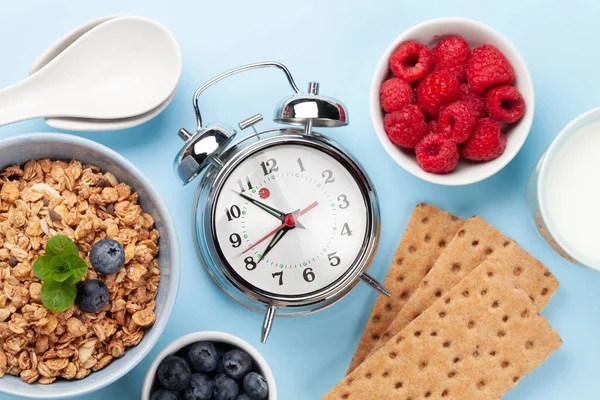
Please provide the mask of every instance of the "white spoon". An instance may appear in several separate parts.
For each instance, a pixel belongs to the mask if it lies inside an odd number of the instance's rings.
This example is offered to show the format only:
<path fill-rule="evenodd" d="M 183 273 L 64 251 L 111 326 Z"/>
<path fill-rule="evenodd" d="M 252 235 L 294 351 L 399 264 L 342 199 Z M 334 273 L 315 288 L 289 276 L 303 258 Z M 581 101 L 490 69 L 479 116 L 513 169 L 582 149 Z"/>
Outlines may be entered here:
<path fill-rule="evenodd" d="M 175 95 L 176 89 L 167 100 L 158 107 L 148 112 L 135 117 L 107 120 L 90 119 L 80 118 L 48 118 L 44 121 L 50 126 L 60 130 L 89 131 L 102 131 L 126 129 L 139 125 L 153 118 L 162 112 L 170 103 Z M 29 70 L 30 75 L 34 74 L 55 58 L 83 35 L 106 21 L 122 17 L 120 16 L 107 16 L 98 18 L 76 28 L 55 42 L 42 53 L 33 63 Z"/>
<path fill-rule="evenodd" d="M 42 117 L 60 117 L 102 119 L 110 119 L 134 117 L 157 108 L 171 96 L 177 87 L 181 72 L 181 52 L 173 36 L 161 25 L 148 19 L 139 17 L 123 17 L 107 21 L 87 32 L 40 70 L 23 81 L 0 92 L 0 126 L 27 119 Z"/>

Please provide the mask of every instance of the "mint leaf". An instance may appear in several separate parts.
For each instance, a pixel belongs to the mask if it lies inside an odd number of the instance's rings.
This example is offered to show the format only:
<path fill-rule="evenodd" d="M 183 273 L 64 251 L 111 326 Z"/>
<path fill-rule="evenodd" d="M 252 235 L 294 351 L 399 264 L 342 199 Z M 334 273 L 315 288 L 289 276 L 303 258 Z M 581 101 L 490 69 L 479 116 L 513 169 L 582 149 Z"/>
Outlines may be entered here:
<path fill-rule="evenodd" d="M 78 255 L 79 251 L 77 247 L 73 241 L 69 237 L 62 235 L 56 235 L 48 240 L 46 247 L 46 256 L 56 256 L 60 257 L 65 258 L 70 255 Z"/>
<path fill-rule="evenodd" d="M 86 261 L 81 258 L 77 255 L 69 255 L 65 260 L 69 268 L 70 273 L 69 282 L 74 284 L 80 281 L 86 274 L 88 270 L 88 265 Z"/>
<path fill-rule="evenodd" d="M 47 255 L 44 256 L 40 256 L 33 264 L 32 268 L 34 273 L 41 281 L 45 281 L 52 280 L 53 272 L 60 267 L 61 264 L 63 264 L 63 260 L 59 257 Z"/>
<path fill-rule="evenodd" d="M 74 284 L 67 282 L 56 282 L 48 281 L 43 283 L 41 291 L 41 300 L 44 307 L 51 311 L 58 312 L 62 312 L 66 310 L 74 303 L 77 293 L 77 289 Z"/>

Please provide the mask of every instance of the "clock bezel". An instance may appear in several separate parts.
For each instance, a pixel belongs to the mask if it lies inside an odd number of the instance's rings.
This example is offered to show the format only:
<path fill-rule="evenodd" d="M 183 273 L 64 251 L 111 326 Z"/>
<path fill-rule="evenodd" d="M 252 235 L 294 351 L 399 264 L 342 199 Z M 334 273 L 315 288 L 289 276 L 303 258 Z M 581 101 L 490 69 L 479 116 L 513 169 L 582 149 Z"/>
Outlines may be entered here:
<path fill-rule="evenodd" d="M 205 199 L 203 217 L 203 238 L 205 249 L 198 249 L 199 238 L 196 238 L 196 247 L 201 260 L 208 255 L 213 260 L 203 260 L 203 264 L 213 279 L 228 295 L 249 308 L 262 309 L 266 306 L 274 306 L 278 308 L 305 308 L 301 313 L 317 311 L 334 303 L 343 297 L 356 286 L 362 273 L 367 271 L 372 261 L 378 244 L 380 223 L 379 210 L 376 194 L 370 181 L 359 165 L 341 146 L 330 139 L 314 132 L 310 135 L 305 135 L 302 130 L 291 128 L 284 129 L 271 129 L 259 133 L 261 139 L 252 141 L 253 137 L 248 137 L 228 148 L 221 156 L 219 160 L 213 160 L 213 171 L 209 171 L 202 181 L 212 181 L 212 186 Z M 240 276 L 229 263 L 219 248 L 216 232 L 216 201 L 227 179 L 243 161 L 254 154 L 265 149 L 283 145 L 294 145 L 309 146 L 327 154 L 348 171 L 357 183 L 367 210 L 365 235 L 360 251 L 350 267 L 333 282 L 312 292 L 298 295 L 285 295 L 265 291 L 253 285 Z M 195 215 L 199 204 L 201 187 L 199 187 L 194 206 L 194 222 L 198 223 Z M 250 303 L 244 301 L 230 290 L 229 285 L 249 299 Z M 258 307 L 252 302 L 257 302 L 264 307 Z M 228 284 L 224 284 L 221 278 L 225 278 Z M 198 234 L 198 227 L 193 231 Z"/>

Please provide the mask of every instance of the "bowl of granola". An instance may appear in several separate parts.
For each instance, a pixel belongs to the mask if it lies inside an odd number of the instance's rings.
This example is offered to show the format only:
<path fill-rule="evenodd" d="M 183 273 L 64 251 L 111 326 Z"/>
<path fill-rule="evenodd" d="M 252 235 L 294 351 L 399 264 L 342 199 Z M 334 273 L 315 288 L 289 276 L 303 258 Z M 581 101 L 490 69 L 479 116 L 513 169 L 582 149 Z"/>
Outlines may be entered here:
<path fill-rule="evenodd" d="M 29 398 L 61 398 L 91 393 L 117 380 L 138 364 L 154 345 L 164 330 L 176 299 L 179 283 L 179 248 L 175 228 L 165 204 L 150 183 L 136 167 L 117 153 L 93 141 L 66 134 L 38 133 L 0 141 L 0 392 Z M 106 250 L 123 257 L 117 269 L 110 270 L 95 251 L 103 243 L 113 243 L 119 247 Z M 59 238 L 64 240 L 63 247 L 54 246 Z"/>

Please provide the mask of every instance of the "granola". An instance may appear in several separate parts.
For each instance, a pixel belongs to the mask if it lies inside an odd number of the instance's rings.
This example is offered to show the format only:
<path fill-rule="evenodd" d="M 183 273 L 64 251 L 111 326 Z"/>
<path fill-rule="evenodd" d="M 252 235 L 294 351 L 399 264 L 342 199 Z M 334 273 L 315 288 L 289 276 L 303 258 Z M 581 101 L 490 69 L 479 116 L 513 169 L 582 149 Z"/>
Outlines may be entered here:
<path fill-rule="evenodd" d="M 160 278 L 160 272 L 157 258 L 159 233 L 155 228 L 152 216 L 144 212 L 138 203 L 138 196 L 128 185 L 118 182 L 115 176 L 92 165 L 85 165 L 75 160 L 68 162 L 43 159 L 9 167 L 0 173 L 0 377 L 8 374 L 20 377 L 23 382 L 49 384 L 59 379 L 82 379 L 92 372 L 102 369 L 114 359 L 124 356 L 127 347 L 135 346 L 142 340 L 145 330 L 155 322 L 155 299 Z M 32 263 L 43 254 L 47 240 L 55 234 L 66 235 L 78 245 L 80 256 L 88 262 L 88 271 L 84 279 L 101 279 L 110 291 L 110 302 L 98 313 L 85 313 L 75 304 L 62 313 L 54 313 L 43 307 L 40 300 L 41 284 L 32 271 Z M 120 241 L 126 251 L 126 265 L 119 273 L 106 276 L 98 273 L 89 266 L 89 252 L 93 244 L 105 237 Z"/>

